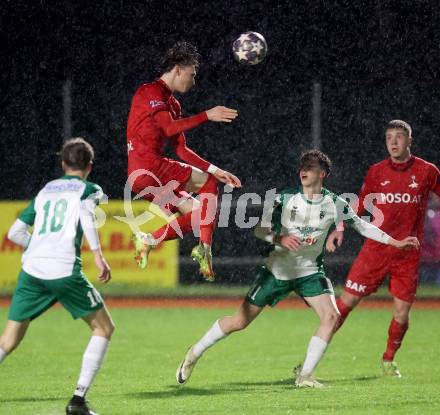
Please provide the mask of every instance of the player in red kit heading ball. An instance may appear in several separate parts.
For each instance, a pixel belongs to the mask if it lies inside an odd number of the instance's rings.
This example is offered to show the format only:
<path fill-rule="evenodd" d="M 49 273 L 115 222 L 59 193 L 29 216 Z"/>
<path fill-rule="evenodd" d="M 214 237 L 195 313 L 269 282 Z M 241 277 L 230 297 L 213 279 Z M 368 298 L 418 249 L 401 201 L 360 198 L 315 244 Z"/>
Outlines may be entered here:
<path fill-rule="evenodd" d="M 360 193 L 358 215 L 361 216 L 368 204 L 368 200 L 374 198 L 373 206 L 382 212 L 383 218 L 382 224 L 377 222 L 378 216 L 373 213 L 376 225 L 394 238 L 399 239 L 403 236 L 415 236 L 422 244 L 424 222 L 430 191 L 440 196 L 440 171 L 436 166 L 420 158 L 411 155 L 412 131 L 409 123 L 399 120 L 393 120 L 388 123 L 385 134 L 386 147 L 391 157 L 374 165 L 369 169 Z M 419 250 L 398 250 L 392 247 L 381 247 L 374 241 L 366 240 L 346 279 L 343 293 L 336 303 L 341 315 L 338 328 L 343 324 L 347 316 L 363 297 L 375 292 L 389 274 L 389 290 L 393 298 L 393 317 L 389 326 L 387 346 L 382 358 L 382 366 L 384 374 L 396 377 L 402 377 L 394 359 L 396 353 L 408 328 L 410 308 L 415 300 L 418 277 L 418 271 L 421 254 Z M 343 232 L 335 230 L 327 239 L 327 249 L 333 252 L 336 247 L 334 243 L 342 244 Z"/>
<path fill-rule="evenodd" d="M 132 100 L 127 129 L 128 172 L 130 185 L 135 193 L 141 193 L 148 200 L 153 201 L 162 208 L 166 207 L 169 213 L 181 213 L 178 218 L 151 234 L 136 232 L 134 236 L 137 263 L 142 268 L 146 267 L 149 253 L 159 242 L 172 239 L 189 232 L 195 225 L 200 233 L 200 243 L 192 251 L 192 258 L 199 263 L 201 274 L 210 281 L 214 278 L 211 253 L 212 237 L 216 222 L 218 182 L 226 183 L 234 187 L 241 187 L 240 180 L 234 175 L 215 166 L 202 158 L 187 147 L 184 133 L 208 121 L 231 123 L 237 116 L 237 110 L 218 106 L 190 117 L 182 118 L 181 107 L 173 93 L 187 93 L 194 85 L 200 57 L 195 47 L 187 42 L 179 42 L 167 51 L 162 61 L 160 78 L 151 83 L 142 85 L 136 92 Z M 167 142 L 171 144 L 179 158 L 188 164 L 182 163 L 165 157 L 164 148 Z M 199 201 L 188 194 L 193 193 L 201 196 Z"/>

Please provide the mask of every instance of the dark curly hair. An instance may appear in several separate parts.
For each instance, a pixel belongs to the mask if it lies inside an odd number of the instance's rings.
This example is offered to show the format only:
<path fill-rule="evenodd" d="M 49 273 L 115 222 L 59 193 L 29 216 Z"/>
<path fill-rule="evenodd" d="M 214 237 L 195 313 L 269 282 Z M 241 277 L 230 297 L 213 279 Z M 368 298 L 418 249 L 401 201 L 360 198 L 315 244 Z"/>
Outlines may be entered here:
<path fill-rule="evenodd" d="M 171 71 L 175 65 L 185 66 L 194 65 L 197 69 L 200 65 L 201 55 L 197 51 L 196 47 L 190 43 L 185 41 L 179 41 L 169 49 L 166 52 L 161 61 L 160 66 L 160 73 L 162 74 Z"/>
<path fill-rule="evenodd" d="M 313 150 L 308 150 L 302 153 L 300 160 L 300 170 L 304 168 L 309 168 L 313 166 L 319 165 L 321 169 L 322 169 L 326 172 L 326 176 L 330 174 L 332 163 L 330 159 L 326 154 L 321 151 L 316 149 L 311 149 Z"/>

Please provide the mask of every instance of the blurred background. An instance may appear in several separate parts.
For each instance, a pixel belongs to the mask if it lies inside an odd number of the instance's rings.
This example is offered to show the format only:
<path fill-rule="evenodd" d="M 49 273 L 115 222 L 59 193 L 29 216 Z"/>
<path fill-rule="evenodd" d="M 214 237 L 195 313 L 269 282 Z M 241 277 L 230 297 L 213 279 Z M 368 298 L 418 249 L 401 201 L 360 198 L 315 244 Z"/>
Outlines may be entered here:
<path fill-rule="evenodd" d="M 195 89 L 180 98 L 185 115 L 190 115 L 220 104 L 239 109 L 240 117 L 230 125 L 208 123 L 187 134 L 189 146 L 209 161 L 240 176 L 244 188 L 233 193 L 233 203 L 243 192 L 254 192 L 262 196 L 271 188 L 281 189 L 296 183 L 297 158 L 304 149 L 317 147 L 328 153 L 335 165 L 326 186 L 337 193 L 358 192 L 368 166 L 387 157 L 384 141 L 384 126 L 390 119 L 401 118 L 412 124 L 414 138 L 413 153 L 440 166 L 438 137 L 440 126 L 439 64 L 440 48 L 440 10 L 436 1 L 409 0 L 333 1 L 132 1 L 2 1 L 0 8 L 0 159 L 2 214 L 0 261 L 2 270 L 0 288 L 7 292 L 19 269 L 19 252 L 6 241 L 6 232 L 17 213 L 47 181 L 61 174 L 56 154 L 65 138 L 82 135 L 94 145 L 97 157 L 90 180 L 100 184 L 112 201 L 122 199 L 126 175 L 126 122 L 132 96 L 139 85 L 157 78 L 157 65 L 165 50 L 179 40 L 184 39 L 196 44 L 203 58 Z M 266 246 L 254 238 L 252 229 L 239 229 L 234 225 L 234 203 L 229 227 L 217 230 L 214 251 L 218 285 L 222 287 L 240 287 L 251 282 Z M 111 225 L 102 229 L 104 245 L 115 258 L 114 293 L 125 293 L 121 282 L 144 282 L 146 287 L 129 291 L 142 294 L 161 283 L 161 277 L 150 278 L 147 273 L 127 278 L 133 264 L 129 241 L 130 229 Z M 166 286 L 203 284 L 188 255 L 196 240 L 188 237 L 164 251 L 156 275 L 168 275 Z M 428 210 L 421 279 L 427 293 L 440 283 L 440 202 L 433 199 Z M 266 61 L 254 67 L 243 67 L 233 60 L 231 44 L 239 34 L 250 29 L 265 36 L 269 49 Z M 327 256 L 328 275 L 338 283 L 344 278 L 361 245 L 362 238 L 349 229 L 343 247 L 335 254 Z M 261 215 L 262 206 L 248 204 L 251 217 Z M 119 201 L 109 207 L 114 213 L 122 210 Z"/>

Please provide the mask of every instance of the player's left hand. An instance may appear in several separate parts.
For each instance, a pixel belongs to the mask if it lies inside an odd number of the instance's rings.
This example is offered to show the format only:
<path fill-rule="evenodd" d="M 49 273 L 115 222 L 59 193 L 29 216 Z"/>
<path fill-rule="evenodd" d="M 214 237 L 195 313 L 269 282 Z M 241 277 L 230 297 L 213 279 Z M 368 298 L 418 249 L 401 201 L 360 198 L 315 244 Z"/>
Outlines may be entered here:
<path fill-rule="evenodd" d="M 206 111 L 207 116 L 208 120 L 218 122 L 224 122 L 229 123 L 233 121 L 238 115 L 238 111 L 234 109 L 229 108 L 222 106 L 217 106 L 215 107 L 210 109 Z"/>
<path fill-rule="evenodd" d="M 227 184 L 235 188 L 237 188 L 241 187 L 241 182 L 236 176 L 231 173 L 218 168 L 214 174 L 213 172 L 213 176 L 218 180 L 223 183 Z"/>
<path fill-rule="evenodd" d="M 419 240 L 415 237 L 409 236 L 401 240 L 396 240 L 392 238 L 391 237 L 390 244 L 391 245 L 399 249 L 420 249 L 420 245 Z"/>
<path fill-rule="evenodd" d="M 335 251 L 337 248 L 341 246 L 344 238 L 344 232 L 342 231 L 334 230 L 328 237 L 326 243 L 326 250 L 331 253 Z"/>
<path fill-rule="evenodd" d="M 96 265 L 100 271 L 98 278 L 101 282 L 106 283 L 111 280 L 111 269 L 104 257 L 100 254 L 95 254 L 95 263 Z"/>

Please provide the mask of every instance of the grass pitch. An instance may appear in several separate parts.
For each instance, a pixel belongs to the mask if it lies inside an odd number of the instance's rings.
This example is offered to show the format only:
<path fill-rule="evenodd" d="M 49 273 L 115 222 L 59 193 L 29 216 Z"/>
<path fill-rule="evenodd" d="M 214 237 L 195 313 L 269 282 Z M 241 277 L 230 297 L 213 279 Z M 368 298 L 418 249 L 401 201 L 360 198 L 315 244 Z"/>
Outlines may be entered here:
<path fill-rule="evenodd" d="M 390 316 L 389 310 L 356 310 L 333 341 L 317 371 L 317 378 L 328 386 L 325 390 L 294 390 L 291 374 L 292 367 L 303 360 L 308 341 L 318 321 L 310 310 L 267 310 L 245 331 L 233 335 L 210 349 L 200 361 L 187 385 L 180 387 L 175 383 L 175 371 L 187 348 L 204 333 L 214 320 L 233 310 L 175 309 L 113 309 L 112 313 L 117 327 L 106 361 L 89 395 L 92 406 L 100 415 L 159 414 L 241 414 L 436 414 L 440 413 L 440 368 L 438 357 L 440 339 L 438 310 L 413 310 L 411 326 L 397 360 L 403 375 L 403 379 L 387 379 L 380 376 L 379 361 L 384 348 Z M 33 323 L 22 345 L 0 365 L 0 415 L 42 415 L 63 414 L 64 407 L 71 395 L 78 377 L 82 354 L 89 337 L 89 331 L 83 322 L 74 322 L 64 310 L 58 308 L 49 311 Z M 0 309 L 2 326 L 6 319 L 6 309 Z"/>

